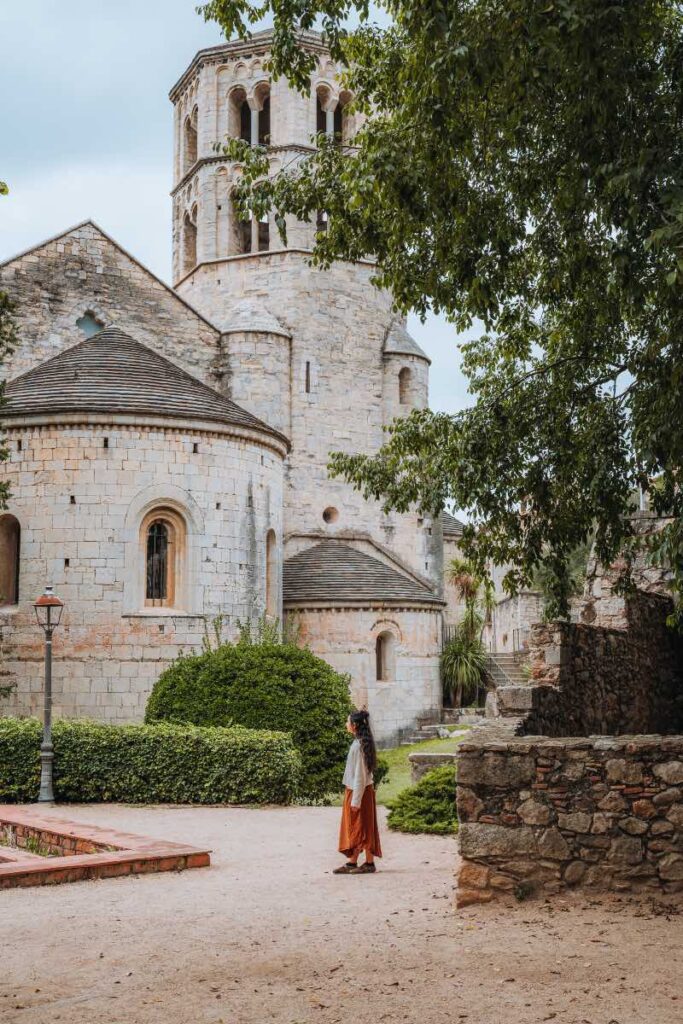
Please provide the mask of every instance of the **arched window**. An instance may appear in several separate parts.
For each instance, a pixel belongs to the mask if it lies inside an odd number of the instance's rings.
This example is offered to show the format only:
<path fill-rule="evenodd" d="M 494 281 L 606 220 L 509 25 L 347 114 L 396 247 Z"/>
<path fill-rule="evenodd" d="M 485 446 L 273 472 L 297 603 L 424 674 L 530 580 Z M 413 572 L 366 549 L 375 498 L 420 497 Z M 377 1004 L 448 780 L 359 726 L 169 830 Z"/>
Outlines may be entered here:
<path fill-rule="evenodd" d="M 388 631 L 384 631 L 377 636 L 375 643 L 376 675 L 376 681 L 388 681 L 393 678 L 395 670 L 394 665 L 394 645 L 395 641 L 392 633 Z"/>
<path fill-rule="evenodd" d="M 277 582 L 277 565 L 276 561 L 277 551 L 277 544 L 276 535 L 273 530 L 268 530 L 266 537 L 266 615 L 275 619 L 278 615 Z"/>
<path fill-rule="evenodd" d="M 399 403 L 402 405 L 406 405 L 410 404 L 411 376 L 411 372 L 409 368 L 405 367 L 399 372 Z"/>
<path fill-rule="evenodd" d="M 232 138 L 239 139 L 251 143 L 251 111 L 246 96 L 245 90 L 241 87 L 234 88 L 229 96 L 228 133 Z"/>
<path fill-rule="evenodd" d="M 183 223 L 183 274 L 187 274 L 196 266 L 197 260 L 197 233 L 196 220 L 193 220 L 189 213 L 186 212 Z M 196 219 L 196 207 L 193 211 L 194 216 Z"/>
<path fill-rule="evenodd" d="M 322 210 L 317 211 L 316 225 L 316 229 L 318 233 L 326 234 L 328 225 L 328 216 L 326 211 Z"/>
<path fill-rule="evenodd" d="M 149 513 L 143 521 L 141 529 L 141 555 L 144 560 L 144 604 L 149 607 L 176 607 L 182 581 L 182 561 L 185 549 L 185 523 L 181 516 L 170 508 L 158 508 Z"/>
<path fill-rule="evenodd" d="M 270 96 L 270 89 L 268 83 L 262 83 L 255 89 L 255 96 L 258 106 L 258 144 L 263 145 L 269 145 L 271 140 L 271 119 Z"/>
<path fill-rule="evenodd" d="M 183 167 L 185 173 L 197 162 L 197 108 L 195 107 L 191 116 L 186 117 L 184 124 L 183 141 Z"/>
<path fill-rule="evenodd" d="M 0 606 L 10 606 L 18 604 L 19 598 L 20 552 L 20 543 L 21 531 L 19 521 L 11 514 L 0 515 Z"/>
<path fill-rule="evenodd" d="M 269 222 L 267 214 L 258 221 L 258 251 L 268 251 L 270 238 L 269 233 Z"/>

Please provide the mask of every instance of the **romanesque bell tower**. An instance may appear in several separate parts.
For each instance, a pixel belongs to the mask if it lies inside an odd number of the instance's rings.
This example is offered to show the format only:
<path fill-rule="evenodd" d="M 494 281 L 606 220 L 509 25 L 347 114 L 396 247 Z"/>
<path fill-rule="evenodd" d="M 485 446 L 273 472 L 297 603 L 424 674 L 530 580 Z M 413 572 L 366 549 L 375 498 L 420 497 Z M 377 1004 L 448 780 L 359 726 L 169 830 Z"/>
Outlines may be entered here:
<path fill-rule="evenodd" d="M 404 319 L 395 314 L 390 293 L 372 286 L 372 261 L 338 262 L 325 272 L 309 266 L 316 231 L 326 230 L 322 211 L 314 224 L 290 220 L 285 248 L 272 221 L 240 220 L 230 198 L 241 168 L 216 152 L 216 145 L 231 136 L 268 147 L 272 172 L 291 166 L 313 148 L 320 133 L 332 134 L 343 142 L 351 141 L 359 125 L 340 82 L 340 70 L 316 33 L 305 34 L 302 44 L 317 57 L 309 95 L 303 97 L 283 79 L 272 81 L 265 69 L 272 35 L 263 31 L 247 41 L 230 42 L 198 53 L 171 92 L 175 119 L 173 210 L 174 289 L 221 331 L 220 378 L 224 394 L 289 437 L 291 449 L 286 466 L 283 543 L 287 581 L 287 561 L 316 546 L 327 556 L 332 552 L 347 568 L 353 559 L 338 546 L 348 544 L 412 579 L 433 611 L 441 596 L 442 550 L 441 523 L 416 514 L 384 514 L 379 503 L 366 500 L 343 481 L 329 478 L 327 467 L 330 451 L 375 453 L 383 443 L 383 428 L 396 417 L 427 405 L 429 360 L 406 330 Z M 430 641 L 430 687 L 434 687 L 433 650 L 435 642 Z M 377 631 L 370 620 L 357 630 Z"/>

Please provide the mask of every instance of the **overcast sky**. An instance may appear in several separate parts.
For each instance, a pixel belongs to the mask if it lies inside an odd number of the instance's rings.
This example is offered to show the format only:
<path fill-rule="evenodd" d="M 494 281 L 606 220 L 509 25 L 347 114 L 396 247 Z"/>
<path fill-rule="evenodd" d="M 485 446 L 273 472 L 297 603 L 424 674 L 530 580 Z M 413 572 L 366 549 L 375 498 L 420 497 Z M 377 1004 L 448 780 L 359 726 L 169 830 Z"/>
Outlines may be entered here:
<path fill-rule="evenodd" d="M 10 185 L 10 197 L 0 200 L 0 261 L 90 217 L 164 280 L 170 281 L 171 229 L 172 110 L 167 94 L 198 49 L 221 42 L 217 26 L 205 23 L 195 12 L 196 0 L 119 0 L 112 4 L 97 0 L 23 0 L 22 4 L 0 0 L 0 177 Z M 434 409 L 453 411 L 468 403 L 453 327 L 433 316 L 424 325 L 411 316 L 410 330 L 431 358 L 431 404 Z"/>

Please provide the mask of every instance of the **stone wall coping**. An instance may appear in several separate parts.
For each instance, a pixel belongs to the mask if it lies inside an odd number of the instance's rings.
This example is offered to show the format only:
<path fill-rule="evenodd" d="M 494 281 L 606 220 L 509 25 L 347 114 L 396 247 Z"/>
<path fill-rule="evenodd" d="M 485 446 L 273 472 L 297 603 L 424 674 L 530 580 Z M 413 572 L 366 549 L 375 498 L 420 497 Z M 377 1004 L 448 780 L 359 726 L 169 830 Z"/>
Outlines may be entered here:
<path fill-rule="evenodd" d="M 155 416 L 134 414 L 65 412 L 66 413 L 43 413 L 24 416 L 5 414 L 4 419 L 7 430 L 29 429 L 33 427 L 47 427 L 53 429 L 58 426 L 98 426 L 109 427 L 122 426 L 141 429 L 162 429 L 178 433 L 189 433 L 203 436 L 232 437 L 252 442 L 262 447 L 269 448 L 284 458 L 289 450 L 289 443 L 283 434 L 278 436 L 233 424 L 224 424 L 214 421 L 167 417 L 162 414 Z"/>
<path fill-rule="evenodd" d="M 345 609 L 372 608 L 380 609 L 389 607 L 395 610 L 413 610 L 417 609 L 430 611 L 436 614 L 440 613 L 444 603 L 437 600 L 425 601 L 387 598 L 380 600 L 360 600 L 354 601 L 346 599 L 339 601 L 333 599 L 325 600 L 290 600 L 282 602 L 287 610 L 307 610 L 332 609 L 340 611 Z"/>
<path fill-rule="evenodd" d="M 448 761 L 455 760 L 456 756 L 456 751 L 448 752 L 444 751 L 442 752 L 434 751 L 436 752 L 413 753 L 408 756 L 409 762 L 422 765 L 435 764 L 437 765 Z"/>
<path fill-rule="evenodd" d="M 594 750 L 598 752 L 622 751 L 626 753 L 638 753 L 653 750 L 660 750 L 667 753 L 683 753 L 683 735 L 667 736 L 657 734 L 635 735 L 572 737 L 520 736 L 506 735 L 497 729 L 484 726 L 474 731 L 473 735 L 459 744 L 457 753 L 508 753 L 512 754 L 551 753 L 566 750 Z"/>

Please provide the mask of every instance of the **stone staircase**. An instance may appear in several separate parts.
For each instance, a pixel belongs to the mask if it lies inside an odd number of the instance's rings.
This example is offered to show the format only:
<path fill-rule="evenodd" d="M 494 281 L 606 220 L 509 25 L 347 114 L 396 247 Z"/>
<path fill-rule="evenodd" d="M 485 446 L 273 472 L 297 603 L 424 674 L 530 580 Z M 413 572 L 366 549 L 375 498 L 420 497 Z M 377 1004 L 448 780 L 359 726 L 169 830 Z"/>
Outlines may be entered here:
<path fill-rule="evenodd" d="M 524 669 L 525 661 L 523 652 L 490 652 L 487 656 L 487 671 L 497 685 L 525 686 L 529 684 L 529 678 Z"/>
<path fill-rule="evenodd" d="M 452 709 L 446 708 L 441 711 L 440 718 L 419 719 L 415 728 L 401 731 L 400 745 L 407 745 L 440 738 L 446 738 L 453 733 L 485 722 L 482 708 L 482 714 L 466 714 L 467 709 Z"/>
<path fill-rule="evenodd" d="M 492 652 L 488 654 L 486 670 L 493 685 L 487 694 L 486 707 L 486 718 L 503 720 L 499 723 L 514 732 L 533 706 L 533 685 L 524 667 L 524 655 L 520 652 Z"/>

